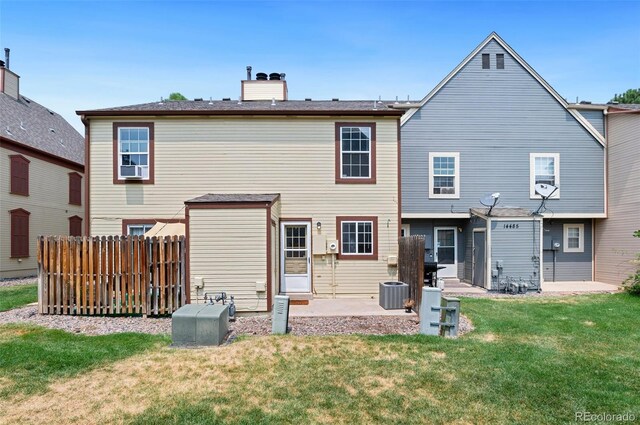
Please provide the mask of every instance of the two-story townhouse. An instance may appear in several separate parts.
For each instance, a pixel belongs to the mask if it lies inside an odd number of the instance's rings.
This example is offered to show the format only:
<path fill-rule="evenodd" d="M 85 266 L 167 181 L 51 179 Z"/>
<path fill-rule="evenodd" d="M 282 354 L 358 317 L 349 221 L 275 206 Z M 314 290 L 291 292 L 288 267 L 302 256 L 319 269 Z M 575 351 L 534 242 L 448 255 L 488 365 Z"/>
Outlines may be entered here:
<path fill-rule="evenodd" d="M 243 81 L 240 100 L 163 101 L 145 104 L 79 112 L 86 126 L 88 143 L 86 232 L 91 235 L 142 234 L 156 223 L 185 222 L 188 245 L 188 269 L 191 302 L 202 301 L 204 294 L 224 291 L 234 296 L 240 311 L 269 311 L 274 294 L 284 293 L 301 302 L 314 297 L 372 297 L 378 294 L 378 283 L 396 275 L 397 241 L 400 225 L 399 137 L 401 112 L 372 101 L 289 101 L 286 80 L 274 72 L 269 80 L 264 73 Z"/>
<path fill-rule="evenodd" d="M 37 265 L 36 242 L 37 235 L 82 235 L 84 212 L 83 204 L 84 139 L 61 115 L 20 94 L 20 80 L 18 75 L 9 68 L 9 51 L 5 48 L 5 60 L 0 62 L 0 278 L 22 277 L 36 274 Z"/>
<path fill-rule="evenodd" d="M 414 105 L 402 118 L 402 220 L 404 233 L 426 235 L 425 260 L 439 262 L 441 277 L 462 280 L 492 289 L 502 289 L 510 279 L 525 282 L 530 288 L 539 288 L 542 281 L 593 281 L 593 224 L 595 219 L 605 217 L 605 151 L 602 107 L 591 111 L 569 104 L 526 62 L 496 34 L 492 33 L 479 45 L 418 104 Z M 557 188 L 545 202 L 536 190 L 537 183 Z"/>
<path fill-rule="evenodd" d="M 640 229 L 640 105 L 612 104 L 608 106 L 606 118 L 608 187 L 607 206 L 607 218 L 596 220 L 595 243 L 595 276 L 598 281 L 619 285 L 638 268 L 633 262 L 640 251 L 640 238 L 633 237 L 633 233 Z"/>

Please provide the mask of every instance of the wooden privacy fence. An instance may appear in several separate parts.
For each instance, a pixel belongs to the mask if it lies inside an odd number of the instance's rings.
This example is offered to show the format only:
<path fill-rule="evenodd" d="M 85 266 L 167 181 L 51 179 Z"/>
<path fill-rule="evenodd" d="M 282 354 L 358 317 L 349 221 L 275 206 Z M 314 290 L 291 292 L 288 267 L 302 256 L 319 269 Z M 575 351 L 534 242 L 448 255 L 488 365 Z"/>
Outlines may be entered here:
<path fill-rule="evenodd" d="M 409 298 L 415 302 L 413 309 L 419 314 L 420 302 L 421 302 L 422 288 L 424 284 L 424 258 L 425 240 L 424 236 L 412 236 L 400 238 L 399 241 L 398 273 L 399 280 L 409 285 Z"/>
<path fill-rule="evenodd" d="M 92 315 L 167 315 L 187 303 L 185 237 L 169 236 L 162 238 L 146 238 L 139 236 L 104 237 L 39 237 L 37 246 L 38 268 L 38 294 L 39 312 L 43 314 Z"/>

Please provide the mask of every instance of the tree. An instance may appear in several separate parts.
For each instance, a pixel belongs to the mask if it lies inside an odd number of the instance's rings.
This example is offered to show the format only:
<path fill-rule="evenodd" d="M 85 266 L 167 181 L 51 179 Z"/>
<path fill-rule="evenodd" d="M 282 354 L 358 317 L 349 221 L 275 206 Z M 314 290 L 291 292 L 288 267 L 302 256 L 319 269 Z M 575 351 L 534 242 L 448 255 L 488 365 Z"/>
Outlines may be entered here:
<path fill-rule="evenodd" d="M 174 92 L 169 95 L 169 100 L 174 101 L 184 100 L 188 100 L 185 96 L 178 92 Z"/>
<path fill-rule="evenodd" d="M 611 101 L 620 103 L 625 104 L 640 104 L 640 88 L 636 89 L 628 89 L 625 93 L 621 94 L 615 94 Z"/>

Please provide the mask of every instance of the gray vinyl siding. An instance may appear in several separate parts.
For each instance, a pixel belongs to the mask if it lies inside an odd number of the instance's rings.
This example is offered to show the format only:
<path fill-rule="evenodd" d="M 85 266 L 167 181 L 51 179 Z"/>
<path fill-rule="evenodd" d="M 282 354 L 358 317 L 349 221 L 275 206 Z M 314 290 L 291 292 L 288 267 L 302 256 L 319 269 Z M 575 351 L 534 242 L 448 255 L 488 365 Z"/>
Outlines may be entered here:
<path fill-rule="evenodd" d="M 436 94 L 402 126 L 402 213 L 450 213 L 453 205 L 454 212 L 468 212 L 469 207 L 480 206 L 479 199 L 488 192 L 501 192 L 501 206 L 512 206 L 536 209 L 540 201 L 530 198 L 530 152 L 560 153 L 560 199 L 549 201 L 547 205 L 550 211 L 558 213 L 604 213 L 604 150 L 597 140 L 523 68 L 496 41 L 491 41 Z M 460 199 L 429 199 L 429 152 L 460 152 Z M 491 53 L 491 70 L 481 70 L 481 53 Z M 495 53 L 505 53 L 505 70 L 495 70 Z"/>
<path fill-rule="evenodd" d="M 556 251 L 556 270 L 555 281 L 579 281 L 583 280 L 588 281 L 592 281 L 592 225 L 591 220 L 554 220 L 545 220 L 543 236 L 544 240 L 544 249 L 543 253 L 544 263 L 544 280 L 547 282 L 553 282 L 553 251 L 546 249 L 551 247 L 551 241 L 558 241 L 561 245 L 560 249 Z M 578 253 L 568 252 L 564 252 L 563 224 L 584 224 L 584 252 Z"/>
<path fill-rule="evenodd" d="M 604 115 L 603 111 L 599 110 L 579 110 L 579 112 L 600 134 L 604 136 L 605 132 L 604 127 Z"/>
<path fill-rule="evenodd" d="M 539 272 L 533 257 L 539 256 L 540 244 L 540 225 L 539 221 L 520 220 L 516 221 L 502 220 L 491 220 L 491 268 L 495 270 L 498 259 L 503 261 L 503 270 L 500 278 L 512 277 L 516 279 L 531 280 L 535 282 L 539 282 Z M 509 225 L 517 225 L 518 229 L 505 229 L 504 224 Z M 492 289 L 497 289 L 496 285 L 492 283 Z"/>

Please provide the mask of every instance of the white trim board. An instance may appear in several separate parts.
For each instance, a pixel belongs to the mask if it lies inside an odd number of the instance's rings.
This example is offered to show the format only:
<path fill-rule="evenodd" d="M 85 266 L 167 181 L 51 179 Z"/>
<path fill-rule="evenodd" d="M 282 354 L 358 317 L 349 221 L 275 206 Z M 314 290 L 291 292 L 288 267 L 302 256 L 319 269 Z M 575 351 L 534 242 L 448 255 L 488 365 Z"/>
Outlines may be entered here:
<path fill-rule="evenodd" d="M 481 43 L 453 70 L 433 89 L 420 101 L 419 107 L 408 111 L 401 117 L 401 125 L 403 125 L 422 107 L 471 60 L 490 42 L 495 41 L 503 48 L 535 79 L 546 89 L 565 110 L 569 113 L 603 146 L 605 146 L 605 139 L 591 124 L 588 120 L 581 115 L 578 110 L 569 107 L 568 102 L 558 93 L 522 58 L 495 32 L 493 32 Z"/>

